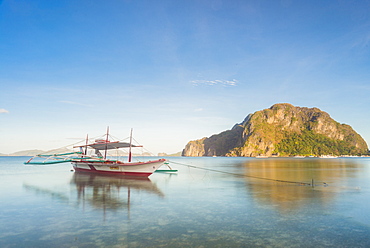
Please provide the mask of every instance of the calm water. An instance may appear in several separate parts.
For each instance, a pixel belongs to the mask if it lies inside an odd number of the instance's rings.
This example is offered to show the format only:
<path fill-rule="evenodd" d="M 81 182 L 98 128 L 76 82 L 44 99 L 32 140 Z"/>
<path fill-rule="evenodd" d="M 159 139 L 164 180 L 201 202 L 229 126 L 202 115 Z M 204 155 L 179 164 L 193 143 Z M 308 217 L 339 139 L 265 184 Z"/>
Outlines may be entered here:
<path fill-rule="evenodd" d="M 86 175 L 72 172 L 70 163 L 45 166 L 26 166 L 22 164 L 28 157 L 0 157 L 0 247 L 370 247 L 370 158 L 324 159 L 297 159 L 207 158 L 170 158 L 172 167 L 179 170 L 178 174 L 155 173 L 147 180 L 138 180 Z M 296 183 L 280 182 L 266 179 L 300 182 Z M 194 167 L 210 168 L 212 171 L 200 169 Z M 311 183 L 314 179 L 314 187 L 304 183 Z"/>

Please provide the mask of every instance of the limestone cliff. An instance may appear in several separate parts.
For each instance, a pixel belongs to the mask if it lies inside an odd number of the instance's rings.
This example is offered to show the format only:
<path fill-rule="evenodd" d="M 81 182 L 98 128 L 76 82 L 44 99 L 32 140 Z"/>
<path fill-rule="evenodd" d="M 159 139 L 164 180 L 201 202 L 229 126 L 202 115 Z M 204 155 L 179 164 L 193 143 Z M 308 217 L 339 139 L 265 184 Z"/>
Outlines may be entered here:
<path fill-rule="evenodd" d="M 270 156 L 315 155 L 355 155 L 367 153 L 368 149 L 366 142 L 348 125 L 339 123 L 332 119 L 329 114 L 317 108 L 296 107 L 290 104 L 285 103 L 283 104 L 276 104 L 268 109 L 262 110 L 248 115 L 242 123 L 236 125 L 231 129 L 207 138 L 189 142 L 183 151 L 182 156 L 255 156 L 262 155 Z"/>

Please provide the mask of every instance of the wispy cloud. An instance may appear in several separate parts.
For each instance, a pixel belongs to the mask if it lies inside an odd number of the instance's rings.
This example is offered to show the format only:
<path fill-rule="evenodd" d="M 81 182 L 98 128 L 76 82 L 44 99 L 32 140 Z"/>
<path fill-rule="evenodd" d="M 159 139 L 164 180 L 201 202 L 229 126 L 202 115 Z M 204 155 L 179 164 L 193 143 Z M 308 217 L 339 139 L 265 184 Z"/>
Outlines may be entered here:
<path fill-rule="evenodd" d="M 80 103 L 71 101 L 61 101 L 59 102 L 69 104 L 83 106 L 88 107 L 92 107 L 92 105 Z"/>
<path fill-rule="evenodd" d="M 362 49 L 367 47 L 369 43 L 370 39 L 370 35 L 359 38 L 356 40 L 352 42 L 351 47 L 353 49 L 359 48 Z"/>
<path fill-rule="evenodd" d="M 203 111 L 203 108 L 198 108 L 193 110 L 195 111 L 193 112 L 199 112 Z"/>
<path fill-rule="evenodd" d="M 9 111 L 5 109 L 0 109 L 0 114 L 5 113 L 9 113 Z"/>
<path fill-rule="evenodd" d="M 212 86 L 216 85 L 229 86 L 236 86 L 238 82 L 236 79 L 232 79 L 234 80 L 195 80 L 191 81 L 192 84 L 196 86 L 203 85 L 207 85 Z"/>

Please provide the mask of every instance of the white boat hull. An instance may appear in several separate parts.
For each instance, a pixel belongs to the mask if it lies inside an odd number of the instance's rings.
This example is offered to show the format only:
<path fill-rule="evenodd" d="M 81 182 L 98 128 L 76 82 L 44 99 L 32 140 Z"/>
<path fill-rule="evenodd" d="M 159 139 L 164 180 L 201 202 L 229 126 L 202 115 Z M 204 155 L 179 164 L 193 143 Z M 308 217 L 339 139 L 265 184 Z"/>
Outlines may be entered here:
<path fill-rule="evenodd" d="M 166 159 L 159 159 L 159 160 L 143 162 L 133 162 L 107 161 L 90 161 L 86 160 L 74 161 L 71 162 L 75 170 L 75 171 L 86 172 L 101 174 L 111 174 L 133 176 L 147 177 L 149 176 L 166 162 Z"/>

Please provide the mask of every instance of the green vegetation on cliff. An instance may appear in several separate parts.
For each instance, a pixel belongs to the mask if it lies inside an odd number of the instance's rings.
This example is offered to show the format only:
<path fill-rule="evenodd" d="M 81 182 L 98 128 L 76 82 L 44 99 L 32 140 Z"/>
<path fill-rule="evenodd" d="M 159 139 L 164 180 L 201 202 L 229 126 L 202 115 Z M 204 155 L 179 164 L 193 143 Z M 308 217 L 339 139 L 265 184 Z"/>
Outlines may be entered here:
<path fill-rule="evenodd" d="M 329 138 L 324 135 L 315 133 L 313 131 L 305 130 L 300 133 L 301 134 L 296 133 L 286 134 L 286 138 L 282 139 L 276 146 L 274 153 L 278 154 L 282 156 L 292 156 L 301 155 L 306 156 L 335 155 L 360 155 L 364 153 L 360 151 L 348 141 L 340 140 L 336 140 Z"/>

